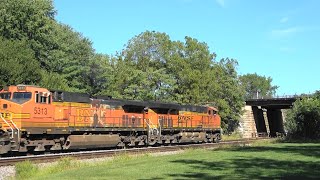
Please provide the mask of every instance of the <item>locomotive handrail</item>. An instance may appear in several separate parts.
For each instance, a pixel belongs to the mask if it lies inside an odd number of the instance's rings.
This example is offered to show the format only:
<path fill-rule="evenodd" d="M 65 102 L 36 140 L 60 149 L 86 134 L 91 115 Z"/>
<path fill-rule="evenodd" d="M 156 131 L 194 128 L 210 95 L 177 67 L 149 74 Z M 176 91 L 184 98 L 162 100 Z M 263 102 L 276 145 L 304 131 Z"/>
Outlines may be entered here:
<path fill-rule="evenodd" d="M 152 129 L 151 133 L 153 134 L 153 131 L 155 129 L 155 130 L 159 131 L 157 128 L 154 128 L 154 125 L 153 124 L 152 121 L 149 121 L 153 127 L 151 129 Z M 149 129 L 150 129 L 151 126 L 150 126 L 150 124 L 146 121 L 146 119 L 143 120 L 146 122 L 147 125 L 148 125 Z M 150 130 L 149 130 L 150 131 Z M 158 133 L 157 134 L 158 134 Z"/>
<path fill-rule="evenodd" d="M 12 120 L 11 118 L 10 120 L 11 122 L 16 129 L 17 129 L 18 141 L 20 140 L 20 130 Z"/>
<path fill-rule="evenodd" d="M 160 119 L 158 117 L 158 122 L 159 130 L 159 134 L 161 137 L 161 128 Z"/>
<path fill-rule="evenodd" d="M 145 118 L 144 120 L 150 129 L 150 125 L 146 120 Z"/>
<path fill-rule="evenodd" d="M 0 112 L 0 116 L 3 121 L 8 125 L 11 130 L 12 134 L 11 132 L 11 137 L 13 140 L 13 133 L 14 133 L 13 129 L 9 123 L 5 120 L 1 113 Z"/>

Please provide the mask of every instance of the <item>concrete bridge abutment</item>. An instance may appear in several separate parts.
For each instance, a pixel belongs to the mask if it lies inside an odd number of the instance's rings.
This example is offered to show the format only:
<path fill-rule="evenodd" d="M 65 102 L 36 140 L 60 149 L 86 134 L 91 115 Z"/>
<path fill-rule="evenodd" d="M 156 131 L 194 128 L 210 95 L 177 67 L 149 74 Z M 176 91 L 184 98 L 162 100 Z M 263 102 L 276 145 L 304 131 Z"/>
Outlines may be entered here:
<path fill-rule="evenodd" d="M 243 131 L 242 133 L 244 138 L 259 137 L 268 137 L 266 136 L 275 137 L 284 133 L 284 125 L 283 121 L 284 119 L 283 114 L 281 109 L 274 109 L 262 108 L 258 106 L 247 106 L 243 109 L 245 109 L 244 113 L 242 117 L 242 123 L 241 121 Z"/>
<path fill-rule="evenodd" d="M 284 127 L 284 119 L 283 115 L 282 110 L 292 108 L 294 102 L 295 102 L 296 98 L 271 98 L 269 99 L 252 99 L 246 101 L 246 105 L 244 109 L 245 110 L 240 122 L 244 138 L 248 138 L 262 136 L 267 136 L 274 137 L 285 134 Z"/>

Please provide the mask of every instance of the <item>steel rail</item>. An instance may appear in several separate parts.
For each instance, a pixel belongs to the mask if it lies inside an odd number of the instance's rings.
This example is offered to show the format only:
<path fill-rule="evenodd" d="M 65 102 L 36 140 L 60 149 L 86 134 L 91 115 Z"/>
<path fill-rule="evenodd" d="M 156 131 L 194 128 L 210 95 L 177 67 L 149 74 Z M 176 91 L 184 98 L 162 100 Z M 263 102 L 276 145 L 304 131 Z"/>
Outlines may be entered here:
<path fill-rule="evenodd" d="M 60 159 L 64 157 L 71 157 L 77 159 L 89 159 L 105 157 L 110 157 L 121 154 L 125 154 L 134 155 L 148 153 L 167 152 L 178 151 L 193 148 L 199 148 L 212 149 L 222 147 L 227 145 L 238 146 L 243 145 L 247 145 L 255 141 L 268 139 L 270 138 L 258 138 L 254 139 L 247 139 L 228 141 L 222 141 L 219 143 L 214 143 L 192 144 L 181 145 L 167 146 L 150 147 L 136 148 L 125 149 L 103 150 L 94 150 L 90 151 L 72 152 L 68 152 L 56 154 L 29 155 L 28 156 L 6 157 L 0 157 L 0 166 L 10 166 L 14 165 L 19 162 L 30 161 L 36 163 L 52 162 Z"/>

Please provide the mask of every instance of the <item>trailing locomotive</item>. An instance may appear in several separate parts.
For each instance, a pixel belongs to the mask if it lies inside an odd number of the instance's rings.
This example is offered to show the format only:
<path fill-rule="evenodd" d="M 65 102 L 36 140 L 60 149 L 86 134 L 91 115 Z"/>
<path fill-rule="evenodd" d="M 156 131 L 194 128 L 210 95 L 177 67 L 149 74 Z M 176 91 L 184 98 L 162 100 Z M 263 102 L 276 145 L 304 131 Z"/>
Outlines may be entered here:
<path fill-rule="evenodd" d="M 186 105 L 182 105 L 170 103 L 163 103 L 147 101 L 137 101 L 113 99 L 109 97 L 95 98 L 90 98 L 88 94 L 75 93 L 60 91 L 50 91 L 44 88 L 34 86 L 22 85 L 6 87 L 0 91 L 0 155 L 12 152 L 41 152 L 58 150 L 103 148 L 110 147 L 127 147 L 146 146 L 166 144 L 192 143 L 211 142 L 218 142 L 220 139 L 221 128 L 220 127 L 221 121 L 216 109 L 213 107 Z"/>

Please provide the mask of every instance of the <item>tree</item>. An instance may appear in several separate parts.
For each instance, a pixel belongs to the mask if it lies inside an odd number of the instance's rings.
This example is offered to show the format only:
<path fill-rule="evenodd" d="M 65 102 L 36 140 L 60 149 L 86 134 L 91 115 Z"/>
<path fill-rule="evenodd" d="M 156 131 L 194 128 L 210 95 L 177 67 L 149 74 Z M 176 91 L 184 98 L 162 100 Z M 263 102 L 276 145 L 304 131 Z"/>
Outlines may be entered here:
<path fill-rule="evenodd" d="M 246 96 L 245 94 L 246 99 L 258 98 L 259 97 L 272 97 L 276 92 L 279 86 L 273 86 L 272 83 L 272 78 L 270 77 L 261 76 L 255 73 L 253 74 L 248 74 L 240 76 L 240 80 L 242 85 L 245 89 L 246 91 Z"/>
<path fill-rule="evenodd" d="M 88 83 L 90 80 L 90 73 L 92 73 L 92 68 L 89 67 L 96 62 L 90 62 L 95 60 L 94 53 L 91 42 L 87 38 L 83 37 L 80 33 L 74 32 L 71 27 L 65 25 L 55 24 L 54 33 L 54 40 L 57 48 L 50 50 L 50 63 L 48 63 L 49 71 L 55 72 L 61 75 L 66 79 L 71 91 L 84 92 L 91 92 L 92 88 Z"/>
<path fill-rule="evenodd" d="M 212 105 L 218 107 L 220 116 L 221 116 L 223 129 L 227 132 L 233 132 L 239 123 L 240 116 L 242 113 L 242 109 L 244 105 L 244 89 L 240 85 L 240 81 L 236 69 L 238 62 L 234 59 L 225 58 L 227 59 L 222 59 L 218 62 L 216 62 L 212 68 L 212 78 L 210 92 L 211 102 L 216 102 Z"/>
<path fill-rule="evenodd" d="M 237 125 L 241 114 L 241 110 L 244 104 L 244 91 L 241 85 L 236 69 L 237 61 L 233 59 L 223 59 L 218 62 L 215 61 L 216 54 L 210 52 L 207 44 L 190 37 L 185 37 L 185 42 L 177 41 L 171 41 L 165 33 L 151 32 L 147 31 L 137 36 L 130 40 L 122 56 L 118 58 L 113 66 L 116 81 L 112 81 L 117 85 L 113 87 L 114 92 L 120 92 L 118 97 L 133 99 L 148 100 L 157 100 L 173 102 L 177 102 L 183 104 L 205 104 L 215 106 L 219 108 L 223 123 L 223 128 L 228 131 L 233 131 Z"/>
<path fill-rule="evenodd" d="M 24 40 L 28 42 L 35 53 L 35 57 L 40 63 L 41 67 L 47 68 L 47 62 L 49 54 L 48 52 L 54 45 L 51 38 L 53 27 L 55 11 L 51 0 L 2 0 L 0 3 L 0 35 L 7 39 L 20 40 Z"/>
<path fill-rule="evenodd" d="M 68 84 L 64 87 L 72 91 L 91 92 L 91 86 L 87 86 L 90 70 L 90 62 L 93 58 L 94 52 L 90 41 L 79 33 L 74 31 L 71 27 L 58 23 L 54 18 L 56 12 L 55 11 L 51 0 L 4 0 L 0 2 L 0 35 L 7 39 L 14 40 L 24 40 L 33 51 L 35 58 L 39 63 L 41 68 L 44 72 L 42 75 L 45 79 L 40 83 L 43 85 L 55 86 L 55 83 L 47 82 L 54 79 L 48 78 L 45 75 L 56 74 L 53 76 Z"/>
<path fill-rule="evenodd" d="M 162 101 L 166 101 L 173 100 L 172 96 L 174 96 L 173 90 L 175 86 L 174 82 L 167 68 L 167 62 L 170 56 L 170 51 L 172 43 L 168 35 L 164 33 L 145 31 L 147 32 L 142 33 L 128 41 L 126 48 L 123 50 L 121 60 L 118 61 L 118 63 L 122 63 L 125 68 L 120 67 L 120 69 L 125 70 L 128 74 L 128 80 L 121 80 L 124 84 L 123 83 L 124 91 L 120 94 L 123 94 L 123 97 L 131 99 L 150 100 L 156 100 L 161 99 Z"/>
<path fill-rule="evenodd" d="M 0 84 L 2 87 L 6 85 L 27 84 L 37 84 L 41 78 L 40 65 L 36 59 L 33 50 L 29 47 L 25 41 L 14 41 L 10 40 L 0 37 Z"/>
<path fill-rule="evenodd" d="M 91 58 L 93 59 L 88 62 L 89 71 L 87 74 L 88 78 L 85 78 L 89 81 L 86 83 L 88 87 L 87 89 L 91 89 L 91 91 L 88 91 L 89 94 L 94 95 L 101 95 L 101 91 L 105 90 L 108 86 L 111 86 L 113 75 L 112 70 L 110 64 L 110 58 L 108 55 L 100 54 L 96 54 Z M 104 94 L 107 95 L 111 95 L 109 94 Z"/>
<path fill-rule="evenodd" d="M 47 88 L 51 90 L 58 90 L 71 91 L 69 87 L 66 79 L 61 75 L 57 73 L 53 72 L 48 72 L 44 70 L 41 70 L 41 80 L 39 83 L 40 86 L 43 87 Z"/>
<path fill-rule="evenodd" d="M 214 53 L 210 53 L 209 49 L 206 43 L 202 42 L 190 37 L 185 37 L 185 43 L 179 41 L 173 42 L 172 49 L 172 57 L 167 60 L 168 73 L 172 74 L 176 83 L 175 93 L 178 98 L 178 102 L 185 104 L 199 104 L 203 102 L 207 102 L 209 98 L 208 93 L 210 81 L 212 81 L 210 71 L 215 55 Z"/>
<path fill-rule="evenodd" d="M 288 132 L 289 137 L 298 138 L 320 139 L 320 100 L 317 95 L 313 97 L 306 97 L 301 100 L 297 100 L 294 104 L 293 109 L 288 111 L 288 112 L 286 119 L 285 124 L 286 129 Z"/>

